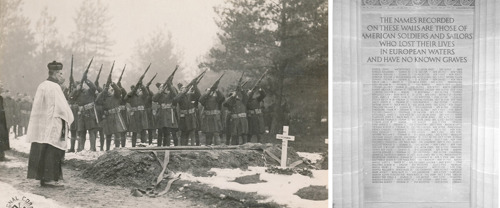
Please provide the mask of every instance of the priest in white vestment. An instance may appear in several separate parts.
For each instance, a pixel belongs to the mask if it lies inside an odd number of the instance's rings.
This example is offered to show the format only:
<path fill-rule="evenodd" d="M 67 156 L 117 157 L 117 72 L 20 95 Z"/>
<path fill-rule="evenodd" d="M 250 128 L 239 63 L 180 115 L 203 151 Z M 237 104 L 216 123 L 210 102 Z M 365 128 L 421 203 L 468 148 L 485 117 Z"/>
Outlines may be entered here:
<path fill-rule="evenodd" d="M 74 121 L 73 114 L 60 86 L 64 81 L 62 74 L 62 69 L 63 65 L 59 62 L 53 61 L 47 65 L 49 70 L 49 77 L 38 86 L 35 96 L 29 122 L 27 133 L 27 141 L 31 143 L 28 167 L 28 178 L 40 180 L 41 186 L 62 186 L 61 180 L 63 179 L 62 168 L 62 162 L 67 147 L 66 138 L 68 137 L 69 125 Z"/>

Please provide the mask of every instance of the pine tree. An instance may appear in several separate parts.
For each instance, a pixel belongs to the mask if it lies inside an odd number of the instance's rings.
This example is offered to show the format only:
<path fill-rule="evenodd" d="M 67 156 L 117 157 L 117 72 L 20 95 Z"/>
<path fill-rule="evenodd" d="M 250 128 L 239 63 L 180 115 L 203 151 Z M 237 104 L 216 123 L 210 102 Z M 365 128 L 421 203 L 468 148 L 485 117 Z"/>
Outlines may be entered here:
<path fill-rule="evenodd" d="M 14 92 L 34 92 L 36 86 L 30 85 L 19 85 L 19 83 L 23 83 L 38 82 L 37 78 L 41 75 L 46 76 L 45 71 L 39 70 L 40 66 L 34 66 L 33 61 L 34 53 L 36 48 L 36 44 L 34 41 L 34 34 L 27 25 L 31 23 L 27 17 L 20 15 L 22 11 L 22 0 L 0 0 L 0 74 L 6 88 L 11 90 Z"/>
<path fill-rule="evenodd" d="M 228 7 L 219 7 L 214 10 L 219 16 L 217 23 L 221 31 L 218 35 L 220 44 L 210 50 L 206 61 L 200 64 L 200 67 L 206 67 L 216 70 L 233 70 L 244 71 L 247 76 L 255 79 L 267 69 L 271 69 L 268 81 L 264 81 L 270 95 L 275 95 L 277 106 L 281 106 L 283 95 L 297 89 L 296 81 L 305 77 L 309 77 L 313 79 L 323 78 L 319 81 L 324 84 L 320 93 L 324 94 L 327 90 L 328 42 L 328 2 L 324 0 L 311 0 L 305 1 L 295 0 L 266 1 L 262 0 L 228 0 Z"/>

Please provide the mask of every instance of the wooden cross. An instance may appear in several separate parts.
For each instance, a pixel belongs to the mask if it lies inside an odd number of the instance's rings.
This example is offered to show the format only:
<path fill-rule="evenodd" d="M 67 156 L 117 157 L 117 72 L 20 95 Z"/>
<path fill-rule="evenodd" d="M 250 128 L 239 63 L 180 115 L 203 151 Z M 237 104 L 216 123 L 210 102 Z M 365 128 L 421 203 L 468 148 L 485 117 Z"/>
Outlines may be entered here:
<path fill-rule="evenodd" d="M 294 141 L 294 136 L 292 136 L 288 135 L 289 126 L 283 126 L 283 134 L 277 134 L 276 137 L 277 139 L 281 139 L 282 141 L 282 145 L 281 164 L 281 168 L 286 168 L 287 155 L 287 151 L 288 141 Z"/>

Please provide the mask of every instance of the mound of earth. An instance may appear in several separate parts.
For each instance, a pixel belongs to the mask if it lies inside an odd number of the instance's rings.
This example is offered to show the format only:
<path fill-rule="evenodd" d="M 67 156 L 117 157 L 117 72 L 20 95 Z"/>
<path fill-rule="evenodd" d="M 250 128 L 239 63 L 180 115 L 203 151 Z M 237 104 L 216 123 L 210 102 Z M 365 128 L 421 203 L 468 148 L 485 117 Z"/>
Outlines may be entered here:
<path fill-rule="evenodd" d="M 138 187 L 148 187 L 151 183 L 161 172 L 162 168 L 153 154 L 136 152 L 124 149 L 109 151 L 105 154 L 101 156 L 96 160 L 87 168 L 83 171 L 82 176 L 96 181 L 97 182 L 107 185 L 117 185 L 129 187 L 129 186 Z"/>
<path fill-rule="evenodd" d="M 161 172 L 162 168 L 158 160 L 163 161 L 164 155 L 164 151 L 157 151 L 157 157 L 150 151 L 134 151 L 126 149 L 116 149 L 108 152 L 97 159 L 83 171 L 82 176 L 106 185 L 118 185 L 128 187 L 149 187 Z M 209 171 L 212 168 L 235 168 L 246 169 L 250 166 L 256 166 L 279 165 L 277 161 L 262 151 L 265 150 L 279 157 L 281 156 L 281 150 L 280 145 L 264 144 L 247 144 L 233 150 L 222 150 L 174 151 L 170 151 L 170 156 L 167 168 L 171 171 L 176 172 L 188 172 L 196 176 L 201 176 L 208 177 L 212 175 Z M 288 164 L 302 159 L 292 148 L 288 148 Z M 297 167 L 306 165 L 302 164 Z"/>
<path fill-rule="evenodd" d="M 295 194 L 296 195 L 303 199 L 314 200 L 327 200 L 328 198 L 328 191 L 325 186 L 308 186 L 310 187 L 305 187 L 298 190 Z"/>

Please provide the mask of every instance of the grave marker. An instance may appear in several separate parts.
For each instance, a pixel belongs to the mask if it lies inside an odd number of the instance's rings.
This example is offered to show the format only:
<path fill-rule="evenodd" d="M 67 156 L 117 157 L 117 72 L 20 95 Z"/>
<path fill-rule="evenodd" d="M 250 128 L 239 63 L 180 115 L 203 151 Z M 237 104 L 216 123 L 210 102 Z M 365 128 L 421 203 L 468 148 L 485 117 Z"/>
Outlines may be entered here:
<path fill-rule="evenodd" d="M 292 136 L 288 135 L 289 126 L 283 126 L 283 134 L 277 134 L 276 137 L 277 139 L 281 139 L 282 141 L 282 147 L 281 162 L 281 166 L 282 168 L 286 168 L 287 155 L 287 151 L 288 141 L 294 141 L 294 136 Z"/>

